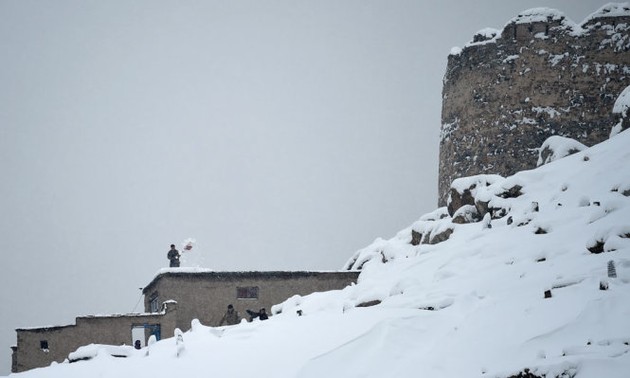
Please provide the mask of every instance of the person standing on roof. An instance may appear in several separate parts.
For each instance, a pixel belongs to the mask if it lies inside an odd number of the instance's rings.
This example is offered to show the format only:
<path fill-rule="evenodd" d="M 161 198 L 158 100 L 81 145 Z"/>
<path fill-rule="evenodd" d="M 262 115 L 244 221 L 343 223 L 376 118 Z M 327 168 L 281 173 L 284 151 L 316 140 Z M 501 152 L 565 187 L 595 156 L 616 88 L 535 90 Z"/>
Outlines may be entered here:
<path fill-rule="evenodd" d="M 167 252 L 167 257 L 170 261 L 170 267 L 180 267 L 180 262 L 179 257 L 180 259 L 180 254 L 178 250 L 176 249 L 174 244 L 171 244 L 171 249 Z"/>

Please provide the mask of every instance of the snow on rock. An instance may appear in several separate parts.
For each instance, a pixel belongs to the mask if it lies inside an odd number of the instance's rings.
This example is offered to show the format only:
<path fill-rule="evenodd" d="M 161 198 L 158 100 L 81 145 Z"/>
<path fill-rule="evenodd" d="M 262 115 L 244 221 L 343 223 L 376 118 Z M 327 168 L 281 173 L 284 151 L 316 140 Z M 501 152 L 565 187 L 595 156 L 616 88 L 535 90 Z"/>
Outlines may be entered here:
<path fill-rule="evenodd" d="M 558 23 L 560 28 L 566 30 L 572 34 L 576 34 L 577 35 L 583 32 L 582 28 L 573 21 L 567 18 L 563 12 L 555 9 L 543 7 L 539 7 L 537 8 L 532 8 L 519 13 L 520 14 L 508 21 L 507 25 L 517 25 L 537 23 Z"/>
<path fill-rule="evenodd" d="M 462 50 L 462 48 L 455 46 L 453 47 L 452 47 L 449 53 L 449 55 L 457 55 L 461 54 Z"/>
<path fill-rule="evenodd" d="M 603 6 L 593 13 L 585 18 L 583 25 L 597 18 L 606 17 L 626 17 L 630 16 L 630 3 L 627 2 L 623 3 L 610 3 Z"/>
<path fill-rule="evenodd" d="M 463 205 L 454 213 L 452 222 L 462 224 L 467 223 L 471 223 L 479 221 L 480 219 L 479 213 L 477 209 L 474 205 Z"/>
<path fill-rule="evenodd" d="M 560 21 L 566 19 L 566 16 L 561 11 L 554 9 L 543 7 L 536 8 L 532 8 L 519 13 L 520 14 L 513 18 L 507 23 L 523 24 L 539 22 Z"/>
<path fill-rule="evenodd" d="M 630 108 L 630 86 L 627 86 L 622 92 L 617 99 L 613 107 L 613 114 L 619 114 L 623 118 L 628 117 L 628 112 Z"/>
<path fill-rule="evenodd" d="M 495 40 L 500 37 L 501 31 L 497 29 L 488 27 L 483 29 L 482 29 L 477 32 L 473 35 L 473 39 L 464 46 L 466 47 L 473 46 L 477 46 L 489 43 L 493 43 L 497 41 Z"/>
<path fill-rule="evenodd" d="M 548 138 L 539 149 L 539 156 L 537 166 L 549 163 L 556 160 L 583 150 L 587 148 L 585 145 L 573 139 L 555 135 Z"/>
<path fill-rule="evenodd" d="M 568 31 L 571 35 L 578 36 L 587 32 L 592 25 L 585 29 L 585 25 L 596 22 L 598 18 L 607 17 L 630 17 L 630 3 L 626 2 L 624 3 L 609 3 L 587 17 L 579 24 L 566 17 L 564 13 L 556 9 L 544 7 L 532 8 L 519 13 L 518 15 L 507 22 L 503 29 L 487 28 L 482 29 L 474 34 L 472 41 L 466 44 L 463 48 L 496 42 L 501 36 L 506 26 L 536 23 L 544 23 L 555 22 L 560 24 L 560 28 Z M 451 48 L 450 55 L 461 55 L 462 49 L 458 47 Z M 547 38 L 547 36 L 538 34 L 536 38 Z M 623 31 L 627 30 L 625 24 L 622 27 Z M 614 33 L 614 30 L 610 32 Z"/>
<path fill-rule="evenodd" d="M 476 34 L 475 32 L 475 36 L 479 36 L 480 39 L 486 40 L 495 38 L 496 36 L 500 34 L 500 30 L 494 28 L 486 27 L 486 28 L 479 30 Z"/>
<path fill-rule="evenodd" d="M 419 221 L 433 221 L 441 219 L 448 217 L 448 212 L 446 207 L 442 207 L 435 210 L 420 217 Z"/>
<path fill-rule="evenodd" d="M 447 201 L 447 207 L 449 215 L 453 216 L 458 209 L 465 205 L 475 205 L 474 199 L 477 192 L 481 191 L 484 188 L 503 179 L 500 175 L 483 175 L 471 176 L 457 179 L 452 182 L 449 192 L 449 197 Z M 479 214 L 482 216 L 485 214 Z"/>
<path fill-rule="evenodd" d="M 611 138 L 615 136 L 620 133 L 623 129 L 623 121 L 619 121 L 616 125 L 611 128 L 611 132 L 609 138 Z"/>
<path fill-rule="evenodd" d="M 616 125 L 612 127 L 611 132 L 609 137 L 611 138 L 618 134 L 622 131 L 630 127 L 630 117 L 628 117 L 629 113 L 630 105 L 630 86 L 627 86 L 618 97 L 613 107 L 613 114 L 618 114 L 620 117 L 619 121 Z"/>

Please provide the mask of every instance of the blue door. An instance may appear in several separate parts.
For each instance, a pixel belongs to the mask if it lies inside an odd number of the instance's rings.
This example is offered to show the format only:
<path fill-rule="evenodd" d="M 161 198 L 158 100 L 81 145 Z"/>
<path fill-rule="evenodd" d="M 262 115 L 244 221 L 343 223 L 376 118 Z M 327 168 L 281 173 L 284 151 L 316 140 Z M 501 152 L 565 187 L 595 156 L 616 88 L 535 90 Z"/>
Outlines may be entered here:
<path fill-rule="evenodd" d="M 154 335 L 158 341 L 161 339 L 161 328 L 159 324 L 144 324 L 145 329 L 148 329 L 150 334 L 150 335 Z"/>

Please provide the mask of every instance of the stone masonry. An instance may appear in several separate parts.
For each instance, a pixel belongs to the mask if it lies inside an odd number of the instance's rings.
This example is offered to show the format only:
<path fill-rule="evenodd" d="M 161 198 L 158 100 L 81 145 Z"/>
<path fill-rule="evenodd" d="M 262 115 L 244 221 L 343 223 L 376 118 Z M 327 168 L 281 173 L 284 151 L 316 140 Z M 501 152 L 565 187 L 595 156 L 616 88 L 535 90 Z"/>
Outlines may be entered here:
<path fill-rule="evenodd" d="M 228 305 L 232 304 L 241 318 L 248 319 L 247 310 L 257 311 L 264 307 L 270 315 L 273 306 L 295 295 L 306 295 L 316 292 L 338 290 L 357 282 L 359 272 L 354 271 L 330 272 L 296 271 L 281 271 L 263 272 L 259 271 L 241 272 L 179 272 L 175 270 L 159 274 L 144 289 L 146 311 L 151 312 L 152 302 L 159 304 L 170 300 L 178 303 L 176 327 L 184 331 L 190 329 L 192 319 L 198 319 L 203 325 L 218 326 Z M 255 295 L 245 298 L 239 296 L 239 289 L 255 288 Z M 172 330 L 164 329 L 165 334 L 172 334 Z"/>
<path fill-rule="evenodd" d="M 159 312 L 151 314 L 136 314 L 97 316 L 85 316 L 77 317 L 74 325 L 35 328 L 23 328 L 17 329 L 17 345 L 13 347 L 12 362 L 12 373 L 21 372 L 35 368 L 48 366 L 54 362 L 60 363 L 67 359 L 69 354 L 81 346 L 90 344 L 133 345 L 131 330 L 134 326 L 141 326 L 145 324 L 158 324 L 162 327 L 170 330 L 174 329 L 177 311 L 177 304 L 171 303 Z"/>
<path fill-rule="evenodd" d="M 204 325 L 219 326 L 228 304 L 232 304 L 243 320 L 248 320 L 247 309 L 257 311 L 264 307 L 271 316 L 274 304 L 278 304 L 295 295 L 306 295 L 316 292 L 342 289 L 357 282 L 359 271 L 325 271 L 224 272 L 191 270 L 183 268 L 164 269 L 144 288 L 145 300 L 145 312 L 133 314 L 77 317 L 75 325 L 17 329 L 17 345 L 12 347 L 12 372 L 20 372 L 66 360 L 69 354 L 81 346 L 90 344 L 133 345 L 132 330 L 136 328 L 144 329 L 144 343 L 152 334 L 158 337 L 172 337 L 176 328 L 184 331 L 190 330 L 193 319 L 197 319 Z"/>
<path fill-rule="evenodd" d="M 524 12 L 510 21 L 502 30 L 484 29 L 463 49 L 454 49 L 449 57 L 443 85 L 443 98 L 439 161 L 439 206 L 446 205 L 450 183 L 456 178 L 489 173 L 505 176 L 536 167 L 538 149 L 549 136 L 558 135 L 575 139 L 589 147 L 608 138 L 612 127 L 620 121 L 611 112 L 616 99 L 630 83 L 630 9 L 627 4 L 606 5 L 578 25 L 569 20 L 560 12 L 544 8 L 537 8 Z"/>

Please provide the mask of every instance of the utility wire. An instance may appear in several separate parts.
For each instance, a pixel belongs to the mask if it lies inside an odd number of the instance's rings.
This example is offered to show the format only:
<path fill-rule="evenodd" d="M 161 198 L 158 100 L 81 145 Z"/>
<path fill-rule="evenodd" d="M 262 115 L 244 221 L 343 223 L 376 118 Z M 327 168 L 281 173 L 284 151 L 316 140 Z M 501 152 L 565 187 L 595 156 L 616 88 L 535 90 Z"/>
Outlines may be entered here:
<path fill-rule="evenodd" d="M 143 294 L 142 293 L 143 288 L 142 287 L 138 289 L 141 290 L 140 296 L 137 302 L 132 311 L 132 313 L 135 313 L 136 309 L 137 308 L 139 303 L 142 298 Z"/>

